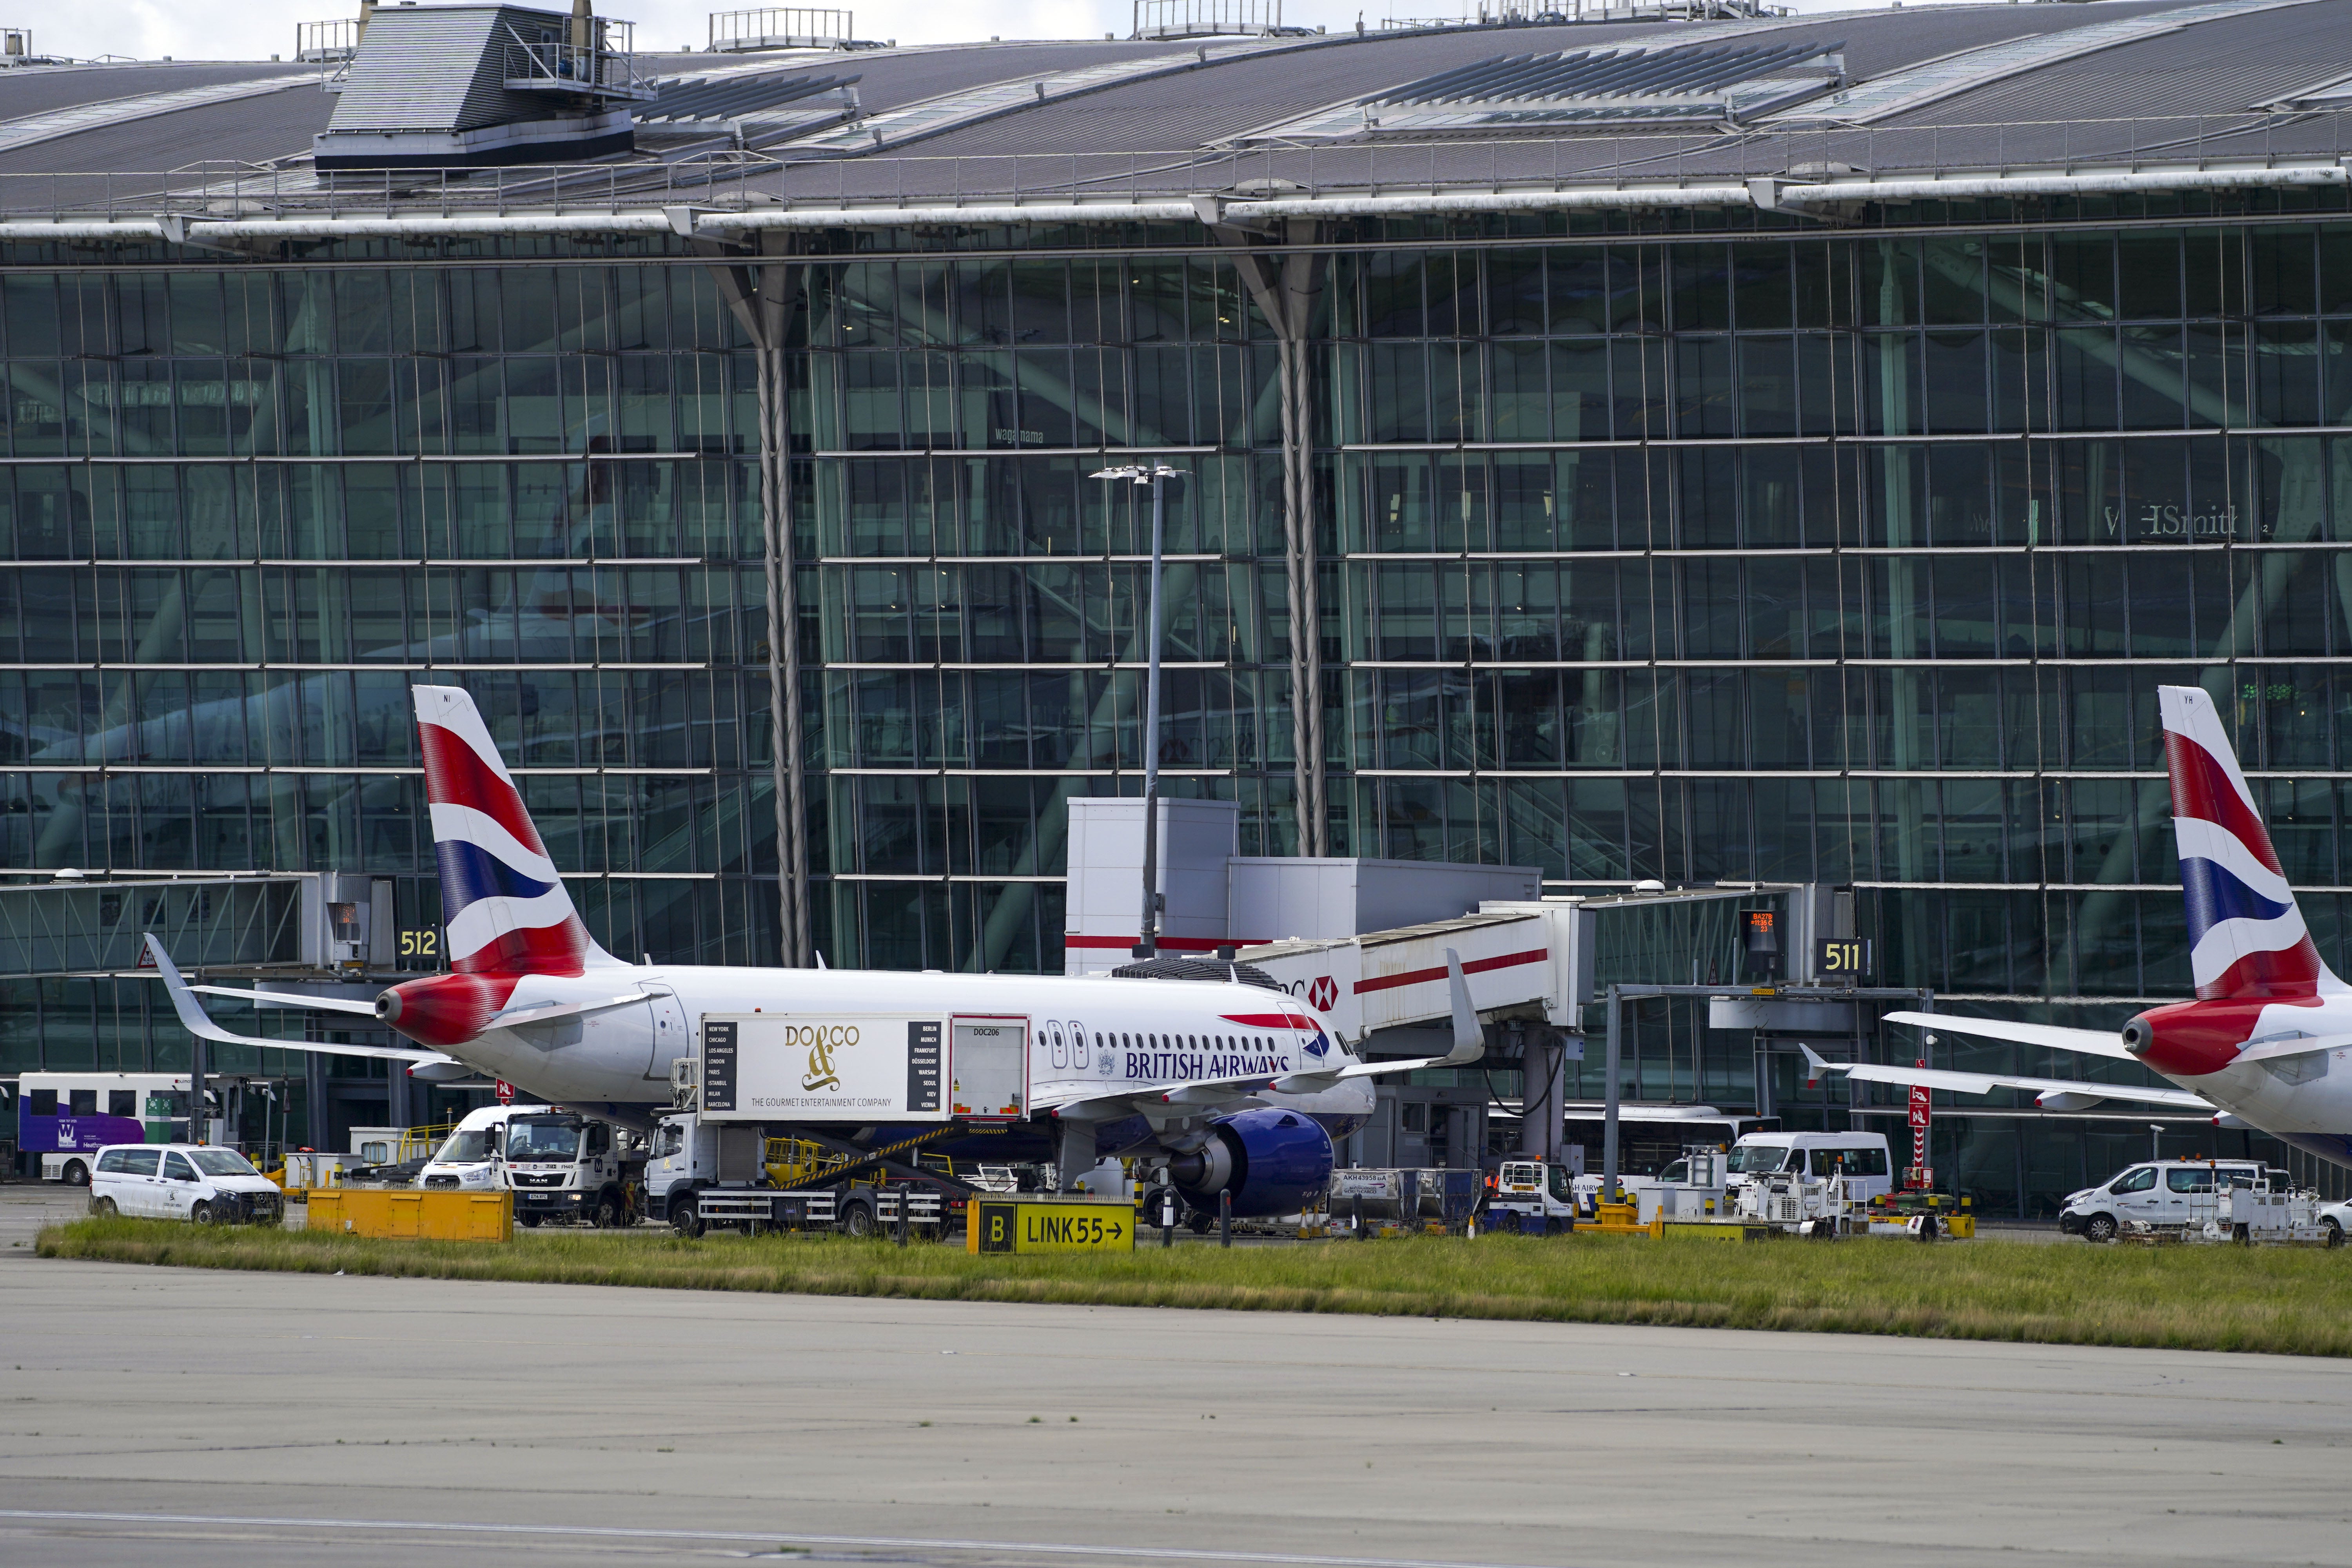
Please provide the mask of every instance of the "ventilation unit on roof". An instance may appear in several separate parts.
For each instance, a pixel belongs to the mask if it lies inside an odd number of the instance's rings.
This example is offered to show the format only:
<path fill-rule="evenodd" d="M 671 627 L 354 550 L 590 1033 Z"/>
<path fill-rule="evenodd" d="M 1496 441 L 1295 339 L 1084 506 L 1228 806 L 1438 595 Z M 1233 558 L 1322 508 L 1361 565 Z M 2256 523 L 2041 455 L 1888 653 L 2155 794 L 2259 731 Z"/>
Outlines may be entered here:
<path fill-rule="evenodd" d="M 313 138 L 314 164 L 321 171 L 487 165 L 578 160 L 629 149 L 633 144 L 632 104 L 656 97 L 655 84 L 639 74 L 630 45 L 633 24 L 593 16 L 587 0 L 577 0 L 572 15 L 499 4 L 407 5 L 375 9 L 365 22 L 327 131 Z"/>
<path fill-rule="evenodd" d="M 1508 56 L 1479 61 L 1253 132 L 1249 141 L 1514 133 L 1553 129 L 1602 131 L 1731 125 L 1832 90 L 1845 80 L 1841 42 L 1767 40 L 1635 47 Z"/>

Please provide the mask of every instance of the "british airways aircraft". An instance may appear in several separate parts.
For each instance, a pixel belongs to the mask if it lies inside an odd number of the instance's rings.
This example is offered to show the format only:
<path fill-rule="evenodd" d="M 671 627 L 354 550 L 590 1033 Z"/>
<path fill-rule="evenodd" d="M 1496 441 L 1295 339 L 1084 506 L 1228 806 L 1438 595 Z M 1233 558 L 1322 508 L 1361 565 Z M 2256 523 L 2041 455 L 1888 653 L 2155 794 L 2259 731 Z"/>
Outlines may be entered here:
<path fill-rule="evenodd" d="M 2139 1062 L 2179 1087 L 2165 1089 L 1956 1071 L 1826 1062 L 1807 1051 L 1813 1071 L 1976 1095 L 2004 1088 L 2032 1091 L 2045 1109 L 2073 1111 L 2106 1100 L 2214 1113 L 2220 1125 L 2250 1127 L 2337 1164 L 2352 1166 L 2352 991 L 2318 955 L 2211 698 L 2199 688 L 2161 687 L 2159 697 L 2197 999 L 2152 1008 L 2134 1017 L 2117 1036 L 2097 1031 L 1908 1012 L 1888 1014 L 1887 1020 L 1956 1034 Z"/>
<path fill-rule="evenodd" d="M 1230 1190 L 1236 1215 L 1287 1213 L 1329 1175 L 1334 1142 L 1363 1125 L 1378 1075 L 1477 1061 L 1483 1037 L 1457 960 L 1448 952 L 1454 1043 L 1446 1056 L 1369 1064 L 1286 993 L 1240 980 L 1184 980 L 627 964 L 601 949 L 587 932 L 472 700 L 461 688 L 414 687 L 452 972 L 404 981 L 369 1002 L 187 984 L 152 934 L 147 946 L 185 1027 L 218 1042 L 392 1057 L 429 1078 L 436 1067 L 492 1074 L 539 1098 L 633 1120 L 670 1102 L 670 1062 L 693 1054 L 690 1032 L 704 1014 L 912 1012 L 1019 1020 L 1027 1033 L 1030 1119 L 1024 1129 L 987 1138 L 992 1159 L 1050 1156 L 1073 1175 L 1112 1155 L 1167 1158 L 1177 1188 L 1210 1204 Z M 212 1020 L 191 994 L 196 990 L 278 1007 L 358 1013 L 389 1026 L 420 1048 L 341 1046 L 234 1035 Z"/>

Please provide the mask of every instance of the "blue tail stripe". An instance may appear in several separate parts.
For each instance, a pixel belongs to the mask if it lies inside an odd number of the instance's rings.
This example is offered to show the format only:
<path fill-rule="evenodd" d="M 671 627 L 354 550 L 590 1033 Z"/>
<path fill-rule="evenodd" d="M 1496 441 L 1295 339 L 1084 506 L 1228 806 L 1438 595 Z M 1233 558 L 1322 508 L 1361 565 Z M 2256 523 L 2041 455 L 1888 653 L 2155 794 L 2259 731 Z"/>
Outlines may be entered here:
<path fill-rule="evenodd" d="M 2181 861 L 2181 874 L 2186 902 L 2189 942 L 2192 949 L 2214 924 L 2232 919 L 2270 920 L 2287 914 L 2294 906 L 2265 900 L 2219 863 L 2200 858 Z"/>
<path fill-rule="evenodd" d="M 530 879 L 475 843 L 443 838 L 435 845 L 440 875 L 445 921 L 454 919 L 457 912 L 479 899 L 503 896 L 528 899 L 549 893 L 555 885 Z"/>

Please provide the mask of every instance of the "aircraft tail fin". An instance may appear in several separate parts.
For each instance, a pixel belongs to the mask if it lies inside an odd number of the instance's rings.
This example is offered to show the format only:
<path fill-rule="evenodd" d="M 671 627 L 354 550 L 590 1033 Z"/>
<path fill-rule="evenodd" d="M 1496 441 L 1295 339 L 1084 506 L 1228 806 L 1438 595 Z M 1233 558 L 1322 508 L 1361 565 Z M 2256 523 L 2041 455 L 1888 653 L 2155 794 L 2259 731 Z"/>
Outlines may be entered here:
<path fill-rule="evenodd" d="M 2194 980 L 2199 998 L 2305 996 L 2346 988 L 2320 959 L 2211 697 L 2200 688 L 2166 686 L 2158 689 Z"/>
<path fill-rule="evenodd" d="M 450 963 L 461 973 L 581 975 L 588 966 L 615 963 L 590 938 L 470 696 L 460 688 L 418 685 L 413 689 L 425 764 Z"/>

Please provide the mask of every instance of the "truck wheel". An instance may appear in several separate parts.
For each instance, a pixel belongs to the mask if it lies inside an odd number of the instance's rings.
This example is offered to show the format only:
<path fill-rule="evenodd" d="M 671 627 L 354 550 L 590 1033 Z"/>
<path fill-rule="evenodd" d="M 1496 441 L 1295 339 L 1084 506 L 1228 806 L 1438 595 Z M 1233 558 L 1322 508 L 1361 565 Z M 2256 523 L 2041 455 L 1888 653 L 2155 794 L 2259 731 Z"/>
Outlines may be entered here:
<path fill-rule="evenodd" d="M 672 1218 L 673 1228 L 680 1237 L 689 1239 L 698 1239 L 704 1233 L 704 1225 L 691 1205 L 675 1210 Z"/>
<path fill-rule="evenodd" d="M 1216 1225 L 1215 1217 L 1207 1210 L 1195 1208 L 1185 1222 L 1193 1234 L 1204 1236 Z"/>
<path fill-rule="evenodd" d="M 622 1223 L 622 1205 L 617 1195 L 608 1191 L 598 1197 L 591 1216 L 591 1224 L 597 1228 L 618 1228 Z"/>
<path fill-rule="evenodd" d="M 81 1161 L 69 1161 L 64 1167 L 60 1176 L 64 1185 L 78 1187 L 89 1186 L 90 1179 L 88 1168 Z"/>
<path fill-rule="evenodd" d="M 211 1226 L 216 1223 L 217 1216 L 213 1205 L 205 1201 L 199 1201 L 191 1208 L 190 1216 L 193 1223 L 200 1226 Z"/>
<path fill-rule="evenodd" d="M 103 1218 L 115 1216 L 119 1211 L 115 1201 L 110 1198 L 99 1197 L 91 1200 L 89 1207 L 94 1215 Z M 2334 1238 L 2327 1245 L 2340 1245 L 2340 1232 L 2334 1232 Z M 2329 1222 L 2333 1232 L 2333 1222 Z"/>
<path fill-rule="evenodd" d="M 2096 1244 L 2112 1243 L 2117 1233 L 2117 1220 L 2111 1215 L 2101 1213 L 2089 1216 L 2084 1223 L 2083 1233 L 2086 1241 Z"/>
<path fill-rule="evenodd" d="M 2323 1246 L 2330 1249 L 2343 1247 L 2345 1243 L 2344 1230 L 2338 1221 L 2331 1217 L 2322 1221 L 2323 1237 Z"/>
<path fill-rule="evenodd" d="M 860 1239 L 871 1237 L 877 1228 L 875 1215 L 871 1206 L 863 1203 L 852 1203 L 844 1209 L 841 1219 L 842 1229 L 851 1237 Z"/>
<path fill-rule="evenodd" d="M 536 1228 L 541 1223 L 541 1215 L 535 1212 L 520 1215 L 516 1217 L 520 1223 L 527 1228 Z"/>

